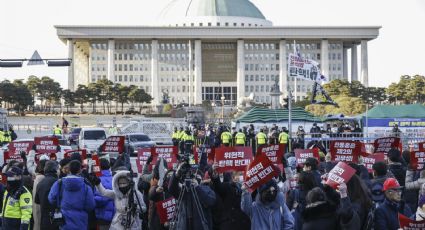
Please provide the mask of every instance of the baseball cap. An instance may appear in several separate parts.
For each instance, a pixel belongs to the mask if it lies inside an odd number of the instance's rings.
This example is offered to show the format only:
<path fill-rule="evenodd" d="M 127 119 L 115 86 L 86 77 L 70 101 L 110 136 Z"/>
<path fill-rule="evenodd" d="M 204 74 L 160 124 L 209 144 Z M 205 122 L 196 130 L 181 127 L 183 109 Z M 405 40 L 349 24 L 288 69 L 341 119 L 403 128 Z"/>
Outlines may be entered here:
<path fill-rule="evenodd" d="M 18 167 L 14 166 L 12 167 L 6 172 L 7 180 L 10 181 L 16 180 L 20 180 L 20 176 L 22 176 L 23 170 Z"/>
<path fill-rule="evenodd" d="M 390 178 L 386 179 L 383 185 L 383 191 L 392 190 L 402 189 L 403 188 L 395 178 Z"/>

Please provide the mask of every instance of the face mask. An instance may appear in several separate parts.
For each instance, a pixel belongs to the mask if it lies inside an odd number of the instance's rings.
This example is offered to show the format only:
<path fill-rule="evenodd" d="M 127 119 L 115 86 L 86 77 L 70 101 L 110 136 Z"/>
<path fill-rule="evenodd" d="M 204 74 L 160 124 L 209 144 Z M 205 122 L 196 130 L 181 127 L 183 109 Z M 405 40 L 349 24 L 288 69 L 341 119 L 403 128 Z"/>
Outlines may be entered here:
<path fill-rule="evenodd" d="M 10 191 L 16 190 L 21 185 L 21 181 L 20 180 L 17 180 L 13 181 L 7 181 L 7 190 Z"/>
<path fill-rule="evenodd" d="M 268 190 L 268 191 L 263 193 L 262 195 L 263 201 L 268 203 L 273 202 L 276 198 L 277 194 L 276 190 L 272 192 L 273 191 Z"/>
<path fill-rule="evenodd" d="M 122 192 L 124 194 L 128 194 L 126 193 L 130 190 L 130 186 L 125 186 L 127 187 L 121 187 L 119 188 L 120 192 Z"/>

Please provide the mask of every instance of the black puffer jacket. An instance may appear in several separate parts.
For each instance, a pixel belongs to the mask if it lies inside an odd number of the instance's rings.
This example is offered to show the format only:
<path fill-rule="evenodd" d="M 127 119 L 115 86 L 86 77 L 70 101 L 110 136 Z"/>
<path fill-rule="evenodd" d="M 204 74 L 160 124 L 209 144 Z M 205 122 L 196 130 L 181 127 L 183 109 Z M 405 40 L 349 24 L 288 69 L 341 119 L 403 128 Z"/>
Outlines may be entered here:
<path fill-rule="evenodd" d="M 395 162 L 397 163 L 392 163 L 388 165 L 388 169 L 394 176 L 397 180 L 399 182 L 400 186 L 405 186 L 406 171 L 407 171 L 406 167 L 405 167 L 400 163 Z"/>

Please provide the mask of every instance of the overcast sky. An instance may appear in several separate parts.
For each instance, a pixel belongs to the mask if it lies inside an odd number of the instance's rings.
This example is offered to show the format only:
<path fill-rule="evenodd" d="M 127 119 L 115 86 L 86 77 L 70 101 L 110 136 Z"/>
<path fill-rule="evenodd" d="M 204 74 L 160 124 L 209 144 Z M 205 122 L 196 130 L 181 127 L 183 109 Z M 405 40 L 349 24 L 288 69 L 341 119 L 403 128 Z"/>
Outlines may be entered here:
<path fill-rule="evenodd" d="M 387 86 L 391 83 L 398 81 L 399 77 L 404 74 L 412 75 L 416 74 L 425 75 L 425 0 L 388 0 L 384 1 L 366 0 L 251 0 L 263 13 L 265 17 L 276 25 L 290 26 L 307 25 L 321 25 L 325 26 L 342 25 L 352 26 L 377 25 L 382 26 L 378 39 L 369 42 L 369 82 L 371 86 Z M 161 11 L 171 0 L 122 0 L 118 1 L 104 0 L 44 0 L 40 1 L 28 0 L 0 0 L 0 58 L 29 58 L 34 50 L 38 50 L 42 58 L 62 58 L 67 57 L 67 46 L 57 38 L 54 25 L 148 25 L 156 22 Z M 28 75 L 49 76 L 60 82 L 63 87 L 67 87 L 67 67 L 48 68 L 43 66 L 26 67 L 19 69 L 10 69 L 0 68 L 0 80 L 7 79 L 25 79 Z"/>

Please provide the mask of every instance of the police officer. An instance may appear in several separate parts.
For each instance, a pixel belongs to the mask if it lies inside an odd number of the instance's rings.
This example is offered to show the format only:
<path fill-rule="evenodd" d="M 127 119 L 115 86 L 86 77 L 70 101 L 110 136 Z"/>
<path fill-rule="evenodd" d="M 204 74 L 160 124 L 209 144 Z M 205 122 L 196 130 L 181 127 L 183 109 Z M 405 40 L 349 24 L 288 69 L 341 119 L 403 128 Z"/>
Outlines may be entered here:
<path fill-rule="evenodd" d="M 290 148 L 289 134 L 286 132 L 285 133 L 285 127 L 281 133 L 280 133 L 278 138 L 279 144 L 283 144 L 285 145 L 286 153 Z"/>
<path fill-rule="evenodd" d="M 56 125 L 56 126 L 53 131 L 54 131 L 53 134 L 57 136 L 61 136 L 62 134 L 62 129 L 58 126 L 60 125 Z"/>
<path fill-rule="evenodd" d="M 13 166 L 6 172 L 7 180 L 7 188 L 4 193 L 2 207 L 3 207 L 1 215 L 2 219 L 2 229 L 18 229 L 20 230 L 29 229 L 29 226 L 32 213 L 32 196 L 28 189 L 22 185 L 22 171 L 19 167 Z"/>
<path fill-rule="evenodd" d="M 178 144 L 180 140 L 179 137 L 180 139 L 180 133 L 177 128 L 178 127 L 174 127 L 174 132 L 172 134 L 172 141 L 174 146 L 178 146 Z"/>
<path fill-rule="evenodd" d="M 5 140 L 5 138 L 4 134 L 5 134 L 2 127 L 1 129 L 0 127 L 0 146 L 2 146 Z"/>
<path fill-rule="evenodd" d="M 221 141 L 224 146 L 230 146 L 232 138 L 232 136 L 230 132 L 229 132 L 227 128 L 224 128 L 224 130 L 221 135 Z"/>
<path fill-rule="evenodd" d="M 10 143 L 12 140 L 12 135 L 11 135 L 12 133 L 8 130 L 7 130 L 3 132 L 4 134 L 4 138 L 3 142 L 6 143 Z"/>
<path fill-rule="evenodd" d="M 235 145 L 238 146 L 245 146 L 246 141 L 246 137 L 244 133 L 243 134 L 242 129 L 239 129 L 239 132 L 236 133 L 235 138 Z"/>
<path fill-rule="evenodd" d="M 260 132 L 258 133 L 257 134 L 255 138 L 256 138 L 257 146 L 257 150 L 258 150 L 262 147 L 266 145 L 267 141 L 267 135 L 265 134 L 263 129 L 260 129 Z"/>
<path fill-rule="evenodd" d="M 190 130 L 189 127 L 186 127 L 186 130 L 184 131 L 184 135 L 181 142 L 183 142 L 184 152 L 185 153 L 192 153 L 192 147 L 194 144 L 195 139 Z"/>

